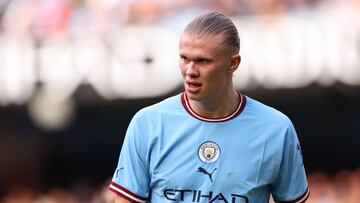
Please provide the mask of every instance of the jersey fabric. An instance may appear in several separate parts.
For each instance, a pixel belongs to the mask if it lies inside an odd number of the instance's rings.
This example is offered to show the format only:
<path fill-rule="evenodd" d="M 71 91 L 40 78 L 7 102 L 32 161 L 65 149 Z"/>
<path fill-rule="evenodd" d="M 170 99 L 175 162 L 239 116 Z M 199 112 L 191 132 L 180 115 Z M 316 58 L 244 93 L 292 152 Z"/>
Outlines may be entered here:
<path fill-rule="evenodd" d="M 258 203 L 267 203 L 271 193 L 276 202 L 292 202 L 296 203 L 305 202 L 309 195 L 308 184 L 302 160 L 301 148 L 294 128 L 290 120 L 283 114 L 276 110 L 239 93 L 241 100 L 236 111 L 226 117 L 214 119 L 205 118 L 197 114 L 191 109 L 186 94 L 182 93 L 139 111 L 133 118 L 128 128 L 123 144 L 118 164 L 111 183 L 108 189 L 133 202 L 151 202 L 155 203 L 178 202 L 193 202 Z"/>

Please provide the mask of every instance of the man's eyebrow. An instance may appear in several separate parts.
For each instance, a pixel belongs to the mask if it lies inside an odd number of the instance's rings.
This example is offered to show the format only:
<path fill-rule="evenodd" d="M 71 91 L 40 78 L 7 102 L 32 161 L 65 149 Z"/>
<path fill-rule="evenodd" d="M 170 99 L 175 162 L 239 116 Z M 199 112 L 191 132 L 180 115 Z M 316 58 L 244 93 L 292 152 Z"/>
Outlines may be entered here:
<path fill-rule="evenodd" d="M 211 57 L 201 56 L 196 56 L 192 58 L 189 57 L 185 54 L 180 53 L 179 56 L 182 57 L 187 58 L 193 60 L 204 60 L 202 59 L 208 60 L 212 60 L 212 58 Z"/>
<path fill-rule="evenodd" d="M 214 59 L 210 57 L 201 56 L 197 56 L 199 57 L 196 57 L 192 60 L 198 60 L 196 61 L 200 60 L 204 60 L 211 61 Z"/>

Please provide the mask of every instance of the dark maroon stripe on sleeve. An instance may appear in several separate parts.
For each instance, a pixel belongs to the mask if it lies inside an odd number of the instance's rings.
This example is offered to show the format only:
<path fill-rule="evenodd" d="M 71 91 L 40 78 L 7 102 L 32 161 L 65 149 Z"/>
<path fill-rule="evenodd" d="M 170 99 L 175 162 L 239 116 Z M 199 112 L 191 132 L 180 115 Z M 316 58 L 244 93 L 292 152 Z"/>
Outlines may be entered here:
<path fill-rule="evenodd" d="M 305 192 L 299 197 L 294 200 L 286 201 L 280 201 L 275 199 L 275 202 L 280 203 L 305 203 L 308 198 L 310 193 L 309 188 L 307 188 Z"/>
<path fill-rule="evenodd" d="M 136 199 L 131 199 L 131 197 L 138 199 L 143 202 L 147 199 L 134 193 L 125 188 L 114 182 L 112 182 L 109 187 L 109 190 L 115 193 L 128 200 L 132 202 L 139 203 L 139 201 L 134 200 Z M 128 195 L 130 196 L 127 196 L 124 194 L 118 191 L 113 188 L 110 187 L 112 186 L 116 188 L 116 189 L 120 190 Z"/>

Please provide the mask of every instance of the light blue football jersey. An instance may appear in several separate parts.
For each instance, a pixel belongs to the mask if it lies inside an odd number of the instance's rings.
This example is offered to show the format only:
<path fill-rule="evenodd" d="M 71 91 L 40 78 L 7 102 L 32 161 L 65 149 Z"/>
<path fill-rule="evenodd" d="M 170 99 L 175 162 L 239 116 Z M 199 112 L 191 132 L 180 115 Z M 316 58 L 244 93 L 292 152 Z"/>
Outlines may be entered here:
<path fill-rule="evenodd" d="M 277 202 L 305 202 L 309 195 L 308 185 L 303 163 L 300 145 L 292 123 L 285 115 L 274 109 L 243 95 L 236 111 L 226 117 L 215 119 L 210 119 L 199 116 L 190 108 L 185 92 L 139 111 L 133 118 L 127 130 L 120 156 L 118 165 L 109 188 L 112 191 L 133 202 L 151 202 L 155 203 L 178 202 L 193 202 L 210 203 L 214 202 L 237 203 L 267 203 L 271 193 Z"/>

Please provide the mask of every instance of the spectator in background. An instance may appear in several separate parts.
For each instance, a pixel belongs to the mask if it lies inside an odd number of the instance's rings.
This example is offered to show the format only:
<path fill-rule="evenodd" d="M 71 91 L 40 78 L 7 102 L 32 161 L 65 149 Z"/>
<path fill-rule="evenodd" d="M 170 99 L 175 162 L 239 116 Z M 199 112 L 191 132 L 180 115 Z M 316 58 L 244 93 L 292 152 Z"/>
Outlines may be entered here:
<path fill-rule="evenodd" d="M 11 1 L 12 0 L 0 0 L 0 33 L 3 30 L 2 25 L 3 21 L 2 23 L 3 17 L 8 6 Z"/>
<path fill-rule="evenodd" d="M 309 198 L 309 202 L 314 203 L 330 203 L 334 202 L 334 196 L 335 198 L 334 190 L 332 187 L 331 181 L 327 175 L 325 173 L 321 172 L 317 172 L 309 175 L 309 184 L 312 192 Z"/>
<path fill-rule="evenodd" d="M 71 13 L 72 9 L 70 5 L 68 0 L 38 0 L 35 14 L 34 25 L 35 30 L 39 30 L 40 35 L 55 35 L 59 34 L 62 35 L 66 34 Z"/>
<path fill-rule="evenodd" d="M 6 9 L 2 10 L 3 14 L 2 21 L 3 33 L 5 33 L 14 36 L 26 36 L 30 31 L 33 22 L 34 16 L 34 12 L 35 6 L 33 1 L 32 1 L 11 0 L 13 1 L 7 1 L 5 5 Z"/>

